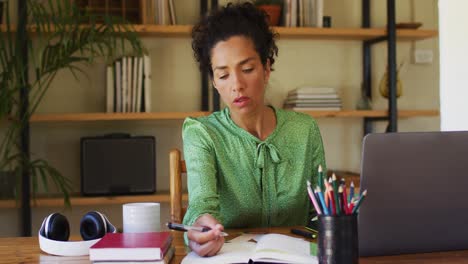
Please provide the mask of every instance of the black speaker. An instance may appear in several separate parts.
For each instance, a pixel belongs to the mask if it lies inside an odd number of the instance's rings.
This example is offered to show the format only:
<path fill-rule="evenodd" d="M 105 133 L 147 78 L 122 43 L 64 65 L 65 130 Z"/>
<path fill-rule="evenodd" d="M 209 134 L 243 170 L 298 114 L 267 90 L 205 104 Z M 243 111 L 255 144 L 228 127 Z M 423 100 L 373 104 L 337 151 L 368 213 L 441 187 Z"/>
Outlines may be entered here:
<path fill-rule="evenodd" d="M 94 137 L 87 137 L 81 138 L 81 191 L 82 195 L 106 195 L 133 194 L 154 193 L 156 189 L 155 138 L 152 136 L 144 136 L 132 137 L 128 134 L 111 134 L 106 136 Z"/>

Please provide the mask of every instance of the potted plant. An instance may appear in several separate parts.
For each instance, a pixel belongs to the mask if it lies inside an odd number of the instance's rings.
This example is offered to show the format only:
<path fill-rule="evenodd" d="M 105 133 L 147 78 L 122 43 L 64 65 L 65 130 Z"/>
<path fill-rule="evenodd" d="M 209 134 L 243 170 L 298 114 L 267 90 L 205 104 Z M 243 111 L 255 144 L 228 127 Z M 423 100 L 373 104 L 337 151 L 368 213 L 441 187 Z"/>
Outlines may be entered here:
<path fill-rule="evenodd" d="M 278 26 L 280 20 L 282 9 L 283 4 L 283 0 L 255 0 L 254 3 L 257 7 L 258 8 L 266 12 L 269 18 L 270 25 L 273 26 Z"/>
<path fill-rule="evenodd" d="M 28 127 L 30 118 L 35 112 L 46 92 L 59 71 L 64 69 L 71 71 L 76 78 L 83 73 L 83 68 L 101 58 L 108 61 L 129 52 L 139 55 L 143 53 L 142 44 L 134 30 L 120 18 L 115 18 L 107 16 L 99 17 L 99 25 L 97 15 L 93 15 L 84 13 L 68 0 L 60 1 L 45 1 L 27 0 L 27 18 L 21 18 L 17 21 L 28 21 L 28 31 L 34 31 L 32 39 L 29 33 L 21 36 L 19 24 L 17 32 L 12 25 L 9 13 L 5 11 L 5 25 L 0 40 L 0 117 L 2 137 L 0 144 L 0 171 L 5 175 L 13 175 L 15 193 L 19 195 L 21 178 L 24 172 L 29 173 L 33 199 L 39 188 L 38 184 L 42 183 L 45 191 L 49 193 L 49 186 L 51 181 L 63 195 L 65 204 L 70 206 L 69 197 L 71 189 L 70 180 L 65 177 L 46 160 L 32 156 L 21 150 L 21 139 L 24 129 Z M 25 46 L 29 56 L 28 61 L 19 59 L 23 57 Z M 4 9 L 8 10 L 9 1 L 5 1 Z M 0 184 L 5 184 L 11 180 L 3 180 Z M 29 72 L 29 78 L 23 77 Z M 20 42 L 26 45 L 21 48 Z"/>

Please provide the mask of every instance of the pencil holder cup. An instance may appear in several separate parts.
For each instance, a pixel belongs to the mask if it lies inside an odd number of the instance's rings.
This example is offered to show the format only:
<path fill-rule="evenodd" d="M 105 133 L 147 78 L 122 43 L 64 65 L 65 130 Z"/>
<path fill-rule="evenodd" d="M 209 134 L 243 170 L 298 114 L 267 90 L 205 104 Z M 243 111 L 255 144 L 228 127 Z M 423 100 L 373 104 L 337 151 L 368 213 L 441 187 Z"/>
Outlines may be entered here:
<path fill-rule="evenodd" d="M 357 264 L 359 260 L 357 218 L 356 213 L 351 215 L 333 216 L 324 216 L 320 215 L 318 218 L 318 258 L 320 264 Z"/>

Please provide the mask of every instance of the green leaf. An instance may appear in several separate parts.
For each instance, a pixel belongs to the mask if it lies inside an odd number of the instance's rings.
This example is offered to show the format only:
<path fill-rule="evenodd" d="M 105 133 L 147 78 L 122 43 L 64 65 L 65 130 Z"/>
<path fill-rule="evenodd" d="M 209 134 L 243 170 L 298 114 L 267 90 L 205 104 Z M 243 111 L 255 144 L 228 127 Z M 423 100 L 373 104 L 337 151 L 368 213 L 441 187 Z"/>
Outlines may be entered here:
<path fill-rule="evenodd" d="M 43 168 L 38 166 L 35 168 L 37 172 L 40 176 L 42 181 L 42 184 L 46 193 L 49 193 L 49 190 L 47 176 Z"/>

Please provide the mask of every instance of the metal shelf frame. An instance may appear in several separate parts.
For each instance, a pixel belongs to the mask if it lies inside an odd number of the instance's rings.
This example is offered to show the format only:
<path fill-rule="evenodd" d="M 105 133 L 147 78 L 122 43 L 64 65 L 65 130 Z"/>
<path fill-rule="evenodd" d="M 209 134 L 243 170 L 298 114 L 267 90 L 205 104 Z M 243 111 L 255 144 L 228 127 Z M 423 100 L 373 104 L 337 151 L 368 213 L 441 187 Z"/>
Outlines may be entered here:
<path fill-rule="evenodd" d="M 220 100 L 219 93 L 212 87 L 210 79 L 208 72 L 201 72 L 201 94 L 202 92 L 201 101 L 201 111 L 216 111 L 220 110 Z M 200 0 L 200 17 L 205 16 L 211 10 L 218 8 L 218 0 L 211 0 L 211 5 L 209 10 L 208 7 L 208 0 Z M 210 88 L 212 91 L 211 102 L 210 101 Z"/>
<path fill-rule="evenodd" d="M 383 118 L 379 117 L 375 118 L 369 117 L 364 118 L 363 127 L 364 135 L 373 132 L 373 122 L 378 121 L 388 121 L 386 132 L 398 132 L 398 114 L 396 92 L 396 36 L 395 13 L 395 0 L 387 0 L 387 36 L 374 39 L 363 42 L 363 88 L 367 97 L 372 99 L 372 80 L 371 71 L 372 67 L 371 62 L 372 56 L 371 49 L 374 44 L 379 43 L 383 41 L 387 41 L 388 63 L 388 85 L 389 89 L 388 104 L 388 116 Z M 370 13 L 370 4 L 371 0 L 362 0 L 362 28 L 371 28 Z"/>

